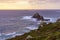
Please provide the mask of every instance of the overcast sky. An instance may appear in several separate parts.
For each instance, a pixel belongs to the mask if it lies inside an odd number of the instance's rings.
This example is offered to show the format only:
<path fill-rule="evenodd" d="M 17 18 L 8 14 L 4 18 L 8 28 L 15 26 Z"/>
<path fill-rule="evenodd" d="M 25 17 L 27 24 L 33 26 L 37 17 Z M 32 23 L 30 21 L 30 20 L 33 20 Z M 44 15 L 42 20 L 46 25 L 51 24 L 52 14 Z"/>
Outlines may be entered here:
<path fill-rule="evenodd" d="M 0 0 L 0 9 L 60 9 L 60 0 Z"/>

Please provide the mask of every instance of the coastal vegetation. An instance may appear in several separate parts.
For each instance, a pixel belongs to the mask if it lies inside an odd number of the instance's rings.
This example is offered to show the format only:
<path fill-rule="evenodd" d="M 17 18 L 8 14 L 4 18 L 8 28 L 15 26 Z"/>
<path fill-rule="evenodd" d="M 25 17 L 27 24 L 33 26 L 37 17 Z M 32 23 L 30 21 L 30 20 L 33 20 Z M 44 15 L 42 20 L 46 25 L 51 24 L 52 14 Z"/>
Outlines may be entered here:
<path fill-rule="evenodd" d="M 6 39 L 9 40 L 60 40 L 60 19 L 59 19 L 55 22 L 54 23 L 50 22 L 49 23 L 43 22 L 44 18 L 41 16 L 39 16 L 38 12 L 37 15 L 36 13 L 34 17 L 33 15 L 33 18 L 37 18 L 39 21 L 41 18 L 42 22 L 39 24 L 38 29 L 32 30 L 30 32 L 26 33 L 24 35 L 13 37 L 15 38 Z"/>
<path fill-rule="evenodd" d="M 60 40 L 60 22 L 59 18 L 56 22 L 52 23 L 48 23 L 48 24 L 44 22 L 40 24 L 38 29 L 34 30 L 29 31 L 31 32 L 25 33 L 26 34 L 19 36 L 14 37 L 16 38 L 6 39 L 9 40 Z M 42 26 L 41 27 L 41 25 L 42 25 Z M 29 36 L 30 36 L 30 37 L 29 38 Z"/>

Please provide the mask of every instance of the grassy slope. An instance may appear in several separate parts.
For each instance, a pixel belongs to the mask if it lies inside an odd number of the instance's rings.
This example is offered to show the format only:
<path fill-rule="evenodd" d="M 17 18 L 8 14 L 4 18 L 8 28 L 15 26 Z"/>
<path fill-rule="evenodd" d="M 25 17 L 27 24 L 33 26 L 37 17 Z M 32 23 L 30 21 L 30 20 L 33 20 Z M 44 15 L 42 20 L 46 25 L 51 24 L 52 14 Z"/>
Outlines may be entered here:
<path fill-rule="evenodd" d="M 26 40 L 28 40 L 60 40 L 60 22 L 56 22 L 54 23 L 50 23 L 48 24 L 44 23 L 40 24 L 44 26 L 43 27 L 39 26 L 40 27 L 36 30 L 33 30 L 28 33 L 23 34 L 25 35 L 19 36 L 14 37 L 16 38 L 6 39 L 9 40 L 25 40 L 28 35 L 31 35 L 33 37 Z"/>

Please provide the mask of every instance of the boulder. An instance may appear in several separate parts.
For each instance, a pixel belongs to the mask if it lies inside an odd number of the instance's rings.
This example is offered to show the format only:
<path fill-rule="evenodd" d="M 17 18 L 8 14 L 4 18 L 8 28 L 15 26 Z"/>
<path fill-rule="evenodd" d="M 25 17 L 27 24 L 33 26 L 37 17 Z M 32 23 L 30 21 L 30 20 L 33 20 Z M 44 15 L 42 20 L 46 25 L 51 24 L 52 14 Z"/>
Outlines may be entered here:
<path fill-rule="evenodd" d="M 36 18 L 38 20 L 44 20 L 43 16 L 39 15 L 39 13 L 35 13 L 32 17 L 32 18 Z"/>

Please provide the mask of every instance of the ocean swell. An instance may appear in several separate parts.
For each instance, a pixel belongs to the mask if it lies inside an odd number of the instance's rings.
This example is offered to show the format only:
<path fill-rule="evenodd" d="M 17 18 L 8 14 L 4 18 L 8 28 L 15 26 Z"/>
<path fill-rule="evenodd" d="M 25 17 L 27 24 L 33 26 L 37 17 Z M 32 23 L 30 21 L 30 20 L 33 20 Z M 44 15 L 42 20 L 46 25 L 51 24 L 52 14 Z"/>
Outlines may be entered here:
<path fill-rule="evenodd" d="M 40 24 L 41 21 L 37 21 L 35 18 L 32 18 L 32 16 L 24 16 L 22 18 L 10 18 L 10 19 L 8 19 L 8 20 L 10 20 L 10 21 L 7 21 L 11 23 L 5 24 L 4 25 L 8 25 L 8 26 L 11 26 L 14 25 L 14 27 L 11 28 L 17 28 L 15 30 L 19 28 L 19 30 L 18 31 L 11 32 L 6 34 L 6 33 L 0 33 L 0 40 L 4 40 L 9 38 L 11 38 L 19 35 L 23 35 L 24 33 L 30 32 L 30 30 L 35 30 L 35 29 L 38 29 L 38 26 Z M 55 18 L 48 18 L 52 20 L 50 22 L 55 22 L 56 20 Z M 22 29 L 22 26 L 20 27 L 19 23 L 22 23 L 22 25 L 24 25 L 23 29 Z M 47 17 L 44 17 L 45 19 L 48 19 Z M 11 22 L 14 22 L 14 24 L 12 23 Z M 4 20 L 7 20 L 7 19 L 4 19 Z M 19 22 L 19 23 L 16 23 L 16 22 Z M 24 25 L 24 23 L 27 25 Z M 20 30 L 21 28 L 22 30 Z M 23 22 L 23 23 L 22 22 Z M 16 24 L 15 24 L 16 23 Z M 20 27 L 20 28 L 19 27 Z M 14 29 L 13 29 L 14 30 Z"/>

